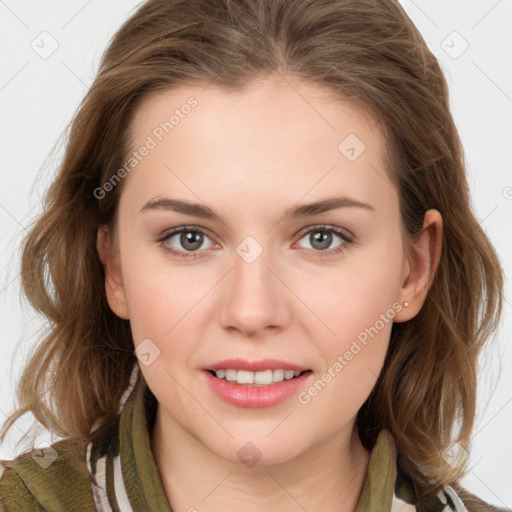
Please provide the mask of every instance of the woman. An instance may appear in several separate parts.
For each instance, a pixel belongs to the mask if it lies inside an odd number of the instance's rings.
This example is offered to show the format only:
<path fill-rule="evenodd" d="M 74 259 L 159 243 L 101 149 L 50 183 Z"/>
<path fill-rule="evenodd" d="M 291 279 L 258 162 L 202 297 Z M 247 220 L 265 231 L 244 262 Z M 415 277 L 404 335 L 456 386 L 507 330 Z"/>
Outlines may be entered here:
<path fill-rule="evenodd" d="M 46 208 L 24 241 L 22 284 L 29 300 L 51 320 L 51 328 L 25 369 L 19 388 L 20 407 L 4 426 L 3 436 L 16 418 L 30 410 L 44 427 L 65 438 L 46 449 L 23 454 L 1 465 L 0 500 L 6 510 L 119 510 L 228 511 L 232 510 L 417 511 L 468 511 L 493 509 L 461 487 L 475 414 L 477 356 L 500 319 L 504 279 L 497 254 L 471 212 L 460 141 L 449 110 L 447 85 L 436 60 L 397 2 L 312 0 L 188 1 L 149 0 L 124 24 L 108 46 L 97 77 L 75 117 L 62 167 L 46 198 Z M 49 390 L 52 404 L 42 398 Z"/>

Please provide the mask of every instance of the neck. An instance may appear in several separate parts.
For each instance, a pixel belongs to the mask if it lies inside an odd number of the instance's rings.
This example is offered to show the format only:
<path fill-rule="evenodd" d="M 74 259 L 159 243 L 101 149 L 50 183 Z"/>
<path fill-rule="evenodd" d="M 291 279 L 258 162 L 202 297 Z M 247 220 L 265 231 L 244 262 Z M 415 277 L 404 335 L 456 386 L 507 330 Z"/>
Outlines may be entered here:
<path fill-rule="evenodd" d="M 151 447 L 169 503 L 174 512 L 197 510 L 203 512 L 223 510 L 227 512 L 243 510 L 248 512 L 294 510 L 321 510 L 325 512 L 354 512 L 366 477 L 370 453 L 361 445 L 359 437 L 353 428 L 339 431 L 292 459 L 278 464 L 255 465 L 250 467 L 224 459 L 213 452 L 175 422 L 158 407 L 155 422 L 151 435 Z"/>

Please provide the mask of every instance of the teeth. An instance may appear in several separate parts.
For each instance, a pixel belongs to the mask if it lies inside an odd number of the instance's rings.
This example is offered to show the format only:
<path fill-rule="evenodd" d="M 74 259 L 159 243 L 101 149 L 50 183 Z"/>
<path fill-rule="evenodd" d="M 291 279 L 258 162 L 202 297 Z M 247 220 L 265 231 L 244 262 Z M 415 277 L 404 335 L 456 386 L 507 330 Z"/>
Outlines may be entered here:
<path fill-rule="evenodd" d="M 285 370 L 284 374 L 284 378 L 288 380 L 289 379 L 293 378 L 295 373 L 293 370 Z"/>
<path fill-rule="evenodd" d="M 247 384 L 268 385 L 280 382 L 284 380 L 289 380 L 300 375 L 300 371 L 287 370 L 279 369 L 254 372 L 244 370 L 226 369 L 220 369 L 215 371 L 217 378 L 224 379 L 231 382 L 236 382 L 239 384 Z"/>
<path fill-rule="evenodd" d="M 285 371 L 281 369 L 275 369 L 277 370 L 273 370 L 273 381 L 276 382 L 280 382 L 284 380 L 284 377 Z"/>

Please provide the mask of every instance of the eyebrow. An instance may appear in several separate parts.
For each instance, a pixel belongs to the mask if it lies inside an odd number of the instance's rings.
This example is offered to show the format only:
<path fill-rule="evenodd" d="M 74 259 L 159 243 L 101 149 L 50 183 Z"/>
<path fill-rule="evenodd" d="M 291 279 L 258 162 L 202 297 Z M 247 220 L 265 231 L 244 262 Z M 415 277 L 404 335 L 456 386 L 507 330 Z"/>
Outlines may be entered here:
<path fill-rule="evenodd" d="M 310 203 L 292 207 L 287 210 L 281 218 L 288 220 L 317 215 L 324 212 L 345 207 L 355 207 L 375 212 L 375 208 L 370 204 L 345 196 L 343 197 L 333 197 Z M 223 218 L 213 210 L 204 204 L 195 203 L 191 203 L 187 201 L 168 198 L 156 198 L 147 202 L 142 208 L 139 213 L 155 210 L 168 210 L 184 214 L 225 222 Z"/>

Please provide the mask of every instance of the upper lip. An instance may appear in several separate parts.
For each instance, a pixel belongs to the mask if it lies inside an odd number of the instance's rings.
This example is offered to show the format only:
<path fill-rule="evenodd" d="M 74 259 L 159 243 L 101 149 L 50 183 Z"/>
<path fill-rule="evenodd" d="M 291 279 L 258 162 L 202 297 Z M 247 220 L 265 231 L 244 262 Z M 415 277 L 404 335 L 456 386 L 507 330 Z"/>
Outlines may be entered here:
<path fill-rule="evenodd" d="M 248 361 L 240 359 L 228 359 L 208 366 L 203 369 L 207 370 L 232 369 L 239 370 L 243 370 L 255 372 L 267 370 L 281 369 L 299 371 L 306 371 L 308 368 L 288 362 L 271 359 L 267 359 L 256 361 Z"/>

